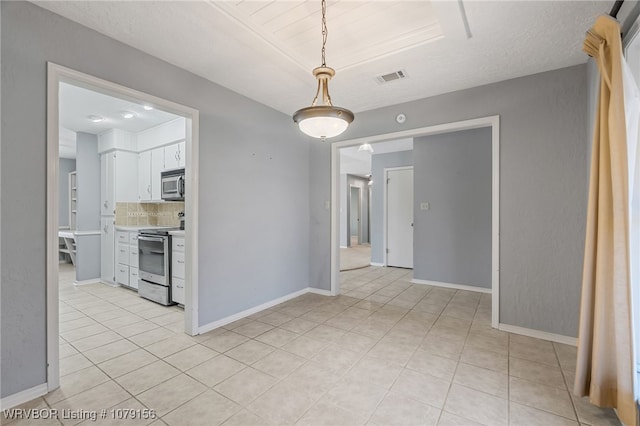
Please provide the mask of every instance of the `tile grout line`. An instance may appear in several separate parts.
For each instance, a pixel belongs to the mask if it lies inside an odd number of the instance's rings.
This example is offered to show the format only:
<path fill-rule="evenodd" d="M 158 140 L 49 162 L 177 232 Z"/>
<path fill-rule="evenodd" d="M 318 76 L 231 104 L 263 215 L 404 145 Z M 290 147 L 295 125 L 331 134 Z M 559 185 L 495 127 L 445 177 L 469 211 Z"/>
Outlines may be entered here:
<path fill-rule="evenodd" d="M 582 424 L 573 396 L 568 383 L 566 375 L 562 366 L 556 345 L 552 342 L 552 347 L 553 347 L 557 362 L 565 384 L 566 389 L 569 395 L 569 399 L 571 402 L 572 407 L 574 412 L 575 418 L 578 424 Z"/>

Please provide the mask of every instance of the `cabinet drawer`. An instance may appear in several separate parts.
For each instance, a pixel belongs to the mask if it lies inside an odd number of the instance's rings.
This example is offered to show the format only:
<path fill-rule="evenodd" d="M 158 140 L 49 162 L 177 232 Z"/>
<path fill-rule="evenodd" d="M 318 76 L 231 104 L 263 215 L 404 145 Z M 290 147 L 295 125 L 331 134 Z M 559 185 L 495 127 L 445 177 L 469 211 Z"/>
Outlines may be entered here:
<path fill-rule="evenodd" d="M 130 246 L 127 244 L 118 244 L 117 247 L 117 254 L 116 259 L 117 263 L 129 266 L 130 249 Z"/>
<path fill-rule="evenodd" d="M 139 266 L 139 253 L 138 246 L 136 245 L 134 246 L 129 246 L 129 266 L 132 267 L 138 268 Z"/>
<path fill-rule="evenodd" d="M 129 244 L 129 233 L 125 231 L 117 231 L 116 240 L 117 243 Z"/>
<path fill-rule="evenodd" d="M 134 244 L 137 245 L 138 243 L 138 233 L 136 232 L 130 232 L 129 235 L 129 244 L 134 245 Z"/>
<path fill-rule="evenodd" d="M 185 283 L 183 279 L 172 277 L 172 301 L 184 305 L 185 295 L 185 291 L 184 289 Z"/>
<path fill-rule="evenodd" d="M 136 267 L 130 267 L 129 270 L 129 286 L 133 288 L 138 289 L 138 268 Z"/>
<path fill-rule="evenodd" d="M 181 237 L 172 237 L 172 251 L 174 252 L 178 251 L 179 252 L 184 252 L 185 250 L 185 239 Z"/>
<path fill-rule="evenodd" d="M 129 267 L 121 264 L 116 265 L 116 279 L 117 283 L 129 286 Z"/>
<path fill-rule="evenodd" d="M 185 277 L 185 254 L 182 252 L 173 252 L 172 255 L 172 276 L 182 279 L 186 278 Z"/>

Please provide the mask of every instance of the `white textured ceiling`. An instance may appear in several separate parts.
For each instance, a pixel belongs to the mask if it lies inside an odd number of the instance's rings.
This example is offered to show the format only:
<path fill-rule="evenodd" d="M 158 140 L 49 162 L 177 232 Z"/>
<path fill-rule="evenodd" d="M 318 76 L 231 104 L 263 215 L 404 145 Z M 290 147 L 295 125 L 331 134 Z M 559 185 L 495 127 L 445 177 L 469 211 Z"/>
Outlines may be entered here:
<path fill-rule="evenodd" d="M 177 118 L 177 115 L 154 109 L 149 111 L 144 109 L 143 105 L 61 82 L 59 94 L 59 122 L 61 127 L 77 132 L 84 132 L 94 134 L 98 134 L 112 128 L 136 133 Z M 91 115 L 103 117 L 104 121 L 97 123 L 93 122 L 87 117 Z M 126 111 L 134 113 L 135 117 L 126 120 L 121 114 Z"/>
<path fill-rule="evenodd" d="M 336 68 L 337 74 L 330 86 L 333 103 L 358 112 L 586 62 L 587 57 L 581 50 L 584 34 L 599 14 L 607 12 L 614 1 L 454 1 L 329 1 L 327 11 L 329 36 L 327 44 L 327 65 Z M 288 114 L 309 105 L 315 93 L 316 83 L 310 68 L 320 65 L 320 44 L 319 1 L 275 1 L 247 2 L 181 1 L 111 1 L 36 2 L 41 6 Z M 379 85 L 376 76 L 405 69 L 409 78 Z M 404 28 L 423 34 L 403 45 L 401 40 Z M 468 39 L 464 30 L 460 5 L 464 6 L 472 37 Z M 444 36 L 428 39 L 425 33 L 434 34 L 438 26 Z M 301 32 L 284 38 L 283 33 L 294 27 Z M 391 39 L 383 40 L 375 38 L 378 33 L 388 34 Z M 264 12 L 252 18 L 252 9 Z M 368 10 L 367 14 L 359 14 L 357 10 Z"/>

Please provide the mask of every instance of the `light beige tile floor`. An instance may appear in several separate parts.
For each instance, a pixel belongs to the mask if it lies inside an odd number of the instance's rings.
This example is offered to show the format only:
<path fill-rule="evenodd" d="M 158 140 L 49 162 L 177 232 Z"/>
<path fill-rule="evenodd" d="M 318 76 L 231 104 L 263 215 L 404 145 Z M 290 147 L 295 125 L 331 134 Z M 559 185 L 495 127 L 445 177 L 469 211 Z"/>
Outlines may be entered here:
<path fill-rule="evenodd" d="M 167 308 L 145 301 L 129 290 L 101 285 L 71 286 L 73 269 L 62 266 L 60 290 L 60 388 L 24 406 L 95 410 L 107 409 L 154 410 L 158 418 L 115 421 L 109 418 L 95 422 L 88 420 L 81 424 L 164 425 L 257 425 L 288 424 L 311 425 L 592 425 L 620 425 L 613 411 L 600 409 L 569 393 L 575 369 L 576 348 L 493 330 L 490 326 L 490 295 L 410 284 L 410 270 L 370 267 L 341 273 L 342 296 L 330 298 L 309 293 L 203 335 L 191 337 L 179 332 L 183 326 L 182 311 L 174 307 Z M 50 420 L 30 424 L 59 424 Z M 12 421 L 13 426 L 30 423 L 23 421 Z M 76 424 L 80 421 L 65 420 L 63 424 Z"/>

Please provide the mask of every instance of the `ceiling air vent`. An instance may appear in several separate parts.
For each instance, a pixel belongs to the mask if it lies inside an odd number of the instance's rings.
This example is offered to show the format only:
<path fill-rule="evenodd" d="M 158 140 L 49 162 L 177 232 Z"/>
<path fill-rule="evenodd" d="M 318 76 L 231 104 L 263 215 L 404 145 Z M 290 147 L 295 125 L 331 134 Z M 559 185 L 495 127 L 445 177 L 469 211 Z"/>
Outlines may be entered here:
<path fill-rule="evenodd" d="M 407 78 L 407 74 L 405 70 L 399 70 L 394 72 L 383 75 L 376 77 L 376 80 L 381 84 L 383 84 L 402 79 Z"/>

